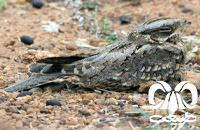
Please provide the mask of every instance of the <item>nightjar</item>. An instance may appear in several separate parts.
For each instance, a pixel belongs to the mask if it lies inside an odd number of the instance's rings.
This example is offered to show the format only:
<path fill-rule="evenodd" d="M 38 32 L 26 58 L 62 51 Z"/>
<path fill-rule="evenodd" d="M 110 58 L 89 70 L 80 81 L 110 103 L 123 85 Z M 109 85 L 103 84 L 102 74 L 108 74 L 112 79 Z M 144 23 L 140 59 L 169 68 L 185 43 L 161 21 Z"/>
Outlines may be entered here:
<path fill-rule="evenodd" d="M 184 68 L 186 51 L 184 46 L 180 38 L 181 31 L 185 25 L 191 23 L 185 20 L 173 18 L 157 18 L 155 19 L 151 19 L 138 26 L 134 27 L 133 31 L 123 40 L 111 43 L 99 49 L 88 57 L 75 56 L 67 57 L 49 57 L 38 61 L 29 66 L 29 70 L 32 74 L 32 76 L 24 80 L 7 87 L 4 90 L 8 92 L 17 91 L 54 83 L 66 83 L 69 87 L 80 86 L 84 88 L 114 90 L 114 91 L 133 90 L 136 86 L 149 81 L 159 81 L 157 80 L 168 81 L 181 77 L 181 72 Z"/>

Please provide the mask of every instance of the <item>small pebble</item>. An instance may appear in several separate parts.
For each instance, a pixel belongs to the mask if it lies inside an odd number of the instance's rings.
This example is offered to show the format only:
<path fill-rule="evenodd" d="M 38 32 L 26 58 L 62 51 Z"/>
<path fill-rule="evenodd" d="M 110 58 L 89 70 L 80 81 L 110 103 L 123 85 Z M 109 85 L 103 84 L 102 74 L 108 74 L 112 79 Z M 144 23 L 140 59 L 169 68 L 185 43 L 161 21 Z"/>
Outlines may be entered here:
<path fill-rule="evenodd" d="M 97 105 L 105 105 L 106 103 L 104 99 L 96 99 L 95 102 Z"/>
<path fill-rule="evenodd" d="M 20 120 L 18 120 L 15 125 L 16 125 L 17 128 L 22 129 L 23 125 L 23 122 Z"/>
<path fill-rule="evenodd" d="M 31 101 L 32 97 L 29 95 L 25 95 L 27 96 L 19 97 L 18 97 L 16 101 L 19 103 L 23 103 Z"/>
<path fill-rule="evenodd" d="M 123 24 L 127 24 L 131 23 L 131 21 L 129 17 L 125 15 L 123 15 L 119 17 L 119 19 L 122 25 Z"/>
<path fill-rule="evenodd" d="M 134 101 L 130 100 L 129 99 L 128 104 L 134 105 L 138 105 L 138 103 Z"/>
<path fill-rule="evenodd" d="M 142 114 L 136 110 L 135 110 L 131 108 L 125 108 L 127 109 L 123 109 L 123 110 L 119 112 L 120 117 L 122 115 L 130 117 L 136 117 Z"/>
<path fill-rule="evenodd" d="M 37 87 L 38 88 L 33 88 L 28 91 L 30 92 L 43 92 L 43 90 L 41 88 Z"/>
<path fill-rule="evenodd" d="M 77 50 L 78 48 L 76 44 L 77 43 L 72 42 L 67 44 L 66 45 L 66 49 L 70 50 L 74 51 L 72 50 Z"/>
<path fill-rule="evenodd" d="M 6 115 L 6 113 L 5 109 L 1 109 L 0 112 L 0 118 L 1 118 Z"/>
<path fill-rule="evenodd" d="M 55 100 L 47 100 L 46 103 L 47 106 L 50 106 L 48 105 L 53 106 L 61 106 L 61 103 L 59 101 Z"/>
<path fill-rule="evenodd" d="M 42 113 L 47 114 L 51 112 L 47 109 L 43 109 L 39 111 L 41 112 L 39 113 Z"/>
<path fill-rule="evenodd" d="M 27 114 L 33 113 L 35 109 L 33 108 L 28 108 L 27 110 Z"/>
<path fill-rule="evenodd" d="M 15 106 L 9 106 L 6 111 L 8 112 L 17 113 L 18 112 L 18 108 Z"/>
<path fill-rule="evenodd" d="M 117 105 L 118 103 L 118 102 L 115 98 L 111 98 L 108 100 L 110 106 L 111 105 Z"/>
<path fill-rule="evenodd" d="M 34 47 L 36 46 L 32 47 L 29 47 L 28 50 L 38 50 L 38 47 Z"/>
<path fill-rule="evenodd" d="M 39 9 L 44 6 L 43 5 L 43 4 L 41 0 L 33 0 L 32 2 L 32 6 L 38 9 Z"/>
<path fill-rule="evenodd" d="M 124 105 L 123 101 L 118 100 L 118 106 L 123 107 Z"/>
<path fill-rule="evenodd" d="M 21 115 L 16 113 L 12 113 L 12 119 L 14 119 L 21 120 L 22 118 L 22 116 Z"/>
<path fill-rule="evenodd" d="M 104 118 L 99 120 L 101 122 L 105 122 L 107 120 Z"/>
<path fill-rule="evenodd" d="M 30 45 L 34 43 L 32 38 L 28 36 L 25 35 L 20 38 L 22 40 L 20 41 L 27 45 Z"/>
<path fill-rule="evenodd" d="M 77 119 L 73 117 L 69 117 L 68 120 L 69 120 L 68 124 L 71 125 L 77 125 L 79 123 Z"/>
<path fill-rule="evenodd" d="M 24 91 L 23 92 L 17 95 L 17 99 L 19 97 L 23 97 L 29 95 L 31 96 L 32 94 L 32 92 Z"/>
<path fill-rule="evenodd" d="M 56 44 L 52 43 L 48 43 L 42 46 L 42 50 L 53 50 L 51 49 L 55 48 Z"/>
<path fill-rule="evenodd" d="M 191 35 L 195 35 L 196 32 L 194 31 L 189 34 Z"/>
<path fill-rule="evenodd" d="M 193 12 L 193 10 L 188 8 L 183 8 L 182 11 L 184 13 L 188 13 Z"/>
<path fill-rule="evenodd" d="M 86 98 L 87 99 L 83 99 L 82 102 L 85 106 L 86 105 L 90 102 L 90 100 Z"/>
<path fill-rule="evenodd" d="M 95 94 L 93 93 L 87 93 L 89 94 L 84 94 L 83 93 L 82 98 L 86 98 L 90 100 L 93 100 L 95 96 Z"/>
<path fill-rule="evenodd" d="M 94 114 L 95 112 L 95 111 L 90 109 L 84 108 L 86 109 L 80 110 L 78 111 L 83 115 L 87 117 L 88 116 L 90 116 Z"/>
<path fill-rule="evenodd" d="M 182 4 L 179 4 L 178 7 L 180 8 L 184 8 L 186 6 Z"/>
<path fill-rule="evenodd" d="M 4 44 L 5 47 L 12 46 L 16 43 L 14 42 L 16 41 L 12 40 L 11 41 Z"/>
<path fill-rule="evenodd" d="M 121 94 L 117 92 L 112 92 L 111 97 L 116 98 L 114 99 L 118 99 L 121 98 Z"/>
<path fill-rule="evenodd" d="M 66 120 L 62 119 L 60 121 L 60 125 L 65 125 L 66 124 Z"/>

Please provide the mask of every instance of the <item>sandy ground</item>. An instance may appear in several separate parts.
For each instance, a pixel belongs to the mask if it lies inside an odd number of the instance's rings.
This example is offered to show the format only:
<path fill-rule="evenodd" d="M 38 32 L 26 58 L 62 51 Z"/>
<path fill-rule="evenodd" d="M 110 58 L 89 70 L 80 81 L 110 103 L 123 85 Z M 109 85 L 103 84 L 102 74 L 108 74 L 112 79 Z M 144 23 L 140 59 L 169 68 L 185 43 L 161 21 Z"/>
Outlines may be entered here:
<path fill-rule="evenodd" d="M 0 89 L 15 82 L 28 77 L 27 72 L 27 65 L 36 60 L 44 57 L 51 56 L 71 55 L 91 52 L 92 50 L 77 47 L 75 43 L 78 41 L 83 41 L 87 44 L 98 47 L 107 44 L 106 39 L 108 36 L 99 35 L 100 29 L 97 22 L 102 19 L 108 19 L 109 23 L 108 27 L 111 32 L 116 32 L 120 37 L 124 37 L 132 30 L 132 26 L 140 24 L 149 18 L 162 17 L 171 17 L 189 20 L 193 23 L 188 26 L 183 35 L 188 36 L 193 35 L 200 38 L 200 7 L 200 2 L 197 0 L 141 0 L 138 4 L 134 4 L 135 0 L 101 0 L 97 1 L 98 6 L 95 10 L 79 9 L 84 3 L 64 6 L 63 1 L 54 2 L 49 0 L 44 2 L 44 6 L 40 9 L 36 9 L 32 7 L 31 3 L 27 2 L 18 3 L 11 0 L 7 7 L 0 14 Z M 34 92 L 32 96 L 27 96 L 23 98 L 16 99 L 17 92 L 10 95 L 12 97 L 0 97 L 0 129 L 50 129 L 85 129 L 83 128 L 100 129 L 133 129 L 132 125 L 136 129 L 140 129 L 147 126 L 152 126 L 149 120 L 131 108 L 141 108 L 148 112 L 148 108 L 147 94 L 134 94 L 111 92 L 100 93 L 95 91 L 91 92 L 82 90 L 75 92 L 69 92 L 65 91 L 53 92 L 49 89 L 43 92 Z M 48 32 L 42 27 L 45 21 L 51 21 L 61 25 L 58 32 Z M 19 40 L 22 35 L 28 35 L 34 39 L 34 44 L 30 45 L 26 45 Z M 63 106 L 46 106 L 45 102 L 50 99 L 54 99 L 60 101 Z M 126 111 L 130 111 L 135 114 L 127 116 L 134 118 L 109 122 L 109 120 L 119 119 Z M 131 19 L 130 24 L 121 24 L 119 18 L 122 15 L 126 15 Z M 197 67 L 200 59 L 200 53 L 191 55 L 197 57 L 195 61 Z M 200 79 L 199 73 L 195 73 L 196 78 L 192 77 L 198 86 L 200 82 L 194 79 Z M 200 44 L 194 42 L 190 45 L 192 49 L 196 46 L 200 47 Z M 152 113 L 160 113 L 165 116 L 164 111 L 149 112 Z M 39 50 L 27 50 L 31 47 L 37 47 Z M 190 128 L 195 126 L 195 123 L 188 125 Z M 198 106 L 197 110 L 199 115 L 200 108 Z M 108 124 L 103 123 L 108 121 Z"/>

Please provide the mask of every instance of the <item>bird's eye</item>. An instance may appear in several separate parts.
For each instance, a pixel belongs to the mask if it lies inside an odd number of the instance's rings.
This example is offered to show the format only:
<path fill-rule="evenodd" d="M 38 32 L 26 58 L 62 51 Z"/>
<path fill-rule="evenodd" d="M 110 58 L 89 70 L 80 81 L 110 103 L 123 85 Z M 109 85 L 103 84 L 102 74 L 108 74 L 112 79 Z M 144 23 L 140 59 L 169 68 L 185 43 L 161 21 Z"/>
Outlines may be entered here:
<path fill-rule="evenodd" d="M 159 29 L 159 32 L 171 32 L 172 31 L 171 28 L 167 27 L 163 27 Z"/>

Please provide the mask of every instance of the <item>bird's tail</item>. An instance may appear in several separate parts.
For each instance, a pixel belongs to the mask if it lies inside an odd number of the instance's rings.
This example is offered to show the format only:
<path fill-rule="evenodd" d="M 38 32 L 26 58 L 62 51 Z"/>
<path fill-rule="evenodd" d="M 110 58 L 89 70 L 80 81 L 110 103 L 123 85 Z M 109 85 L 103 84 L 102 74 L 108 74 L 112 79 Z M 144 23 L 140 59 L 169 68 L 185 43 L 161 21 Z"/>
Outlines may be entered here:
<path fill-rule="evenodd" d="M 85 57 L 70 56 L 72 57 L 51 57 L 40 60 L 35 63 L 33 63 L 27 67 L 30 74 L 32 74 L 32 76 L 24 80 L 18 82 L 5 88 L 4 90 L 8 92 L 18 91 L 26 89 L 28 89 L 44 85 L 51 83 L 57 83 L 61 82 L 71 74 L 75 73 L 73 72 L 75 65 L 71 65 L 71 64 L 84 58 Z M 62 73 L 62 69 L 65 67 L 68 71 L 64 73 Z"/>
<path fill-rule="evenodd" d="M 51 83 L 58 82 L 59 82 L 59 79 L 63 79 L 61 78 L 66 77 L 66 75 L 59 73 L 56 73 L 52 74 L 39 74 L 28 78 L 24 80 L 18 82 L 5 88 L 4 90 L 8 92 L 10 92 L 24 90 L 32 88 L 39 86 L 40 86 Z"/>

